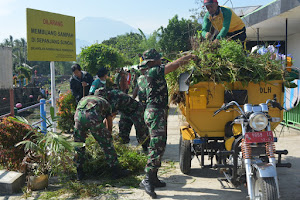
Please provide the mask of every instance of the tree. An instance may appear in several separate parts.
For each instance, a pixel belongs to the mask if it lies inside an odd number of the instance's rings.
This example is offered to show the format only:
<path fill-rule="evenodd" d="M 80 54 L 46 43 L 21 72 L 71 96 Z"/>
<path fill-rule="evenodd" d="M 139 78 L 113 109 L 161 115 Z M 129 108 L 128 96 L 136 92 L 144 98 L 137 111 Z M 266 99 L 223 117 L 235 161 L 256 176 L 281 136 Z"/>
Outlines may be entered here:
<path fill-rule="evenodd" d="M 101 68 L 99 67 L 105 67 L 112 70 L 118 68 L 125 66 L 123 65 L 131 64 L 127 61 L 126 61 L 125 57 L 115 49 L 109 46 L 102 44 L 95 44 L 88 47 L 83 48 L 80 54 L 80 63 L 83 68 L 83 69 L 87 71 L 93 75 L 96 75 L 97 71 Z"/>
<path fill-rule="evenodd" d="M 57 74 L 62 75 L 72 75 L 71 67 L 73 64 L 73 62 L 55 62 L 55 67 Z"/>
<path fill-rule="evenodd" d="M 19 74 L 23 74 L 25 77 L 26 78 L 30 81 L 31 79 L 31 70 L 25 67 L 21 66 L 16 69 Z"/>
<path fill-rule="evenodd" d="M 158 31 L 154 31 L 149 37 L 144 39 L 141 43 L 140 46 L 141 51 L 142 49 L 141 53 L 146 50 L 151 48 L 155 48 L 156 50 L 160 51 L 160 48 L 161 50 L 158 40 L 159 42 L 159 36 Z"/>
<path fill-rule="evenodd" d="M 18 39 L 13 40 L 13 36 L 10 35 L 9 38 L 5 39 L 3 43 L 0 46 L 6 47 L 10 47 L 12 48 L 13 64 L 13 70 L 16 71 L 17 67 L 19 67 L 25 64 L 26 64 L 27 52 L 27 44 L 24 38 Z"/>
<path fill-rule="evenodd" d="M 162 27 L 159 29 L 160 33 L 160 37 L 159 44 L 161 48 L 161 50 L 165 53 L 167 57 L 174 58 L 175 58 L 177 53 L 180 51 L 186 51 L 191 50 L 191 48 L 190 37 L 194 36 L 197 31 L 197 30 L 201 30 L 201 25 L 192 21 L 193 20 L 187 20 L 182 18 L 181 20 L 178 19 L 178 15 L 176 15 L 171 19 L 170 18 L 169 23 L 166 28 Z"/>
<path fill-rule="evenodd" d="M 112 47 L 119 50 L 128 60 L 130 60 L 137 56 L 137 55 L 141 50 L 139 46 L 143 39 L 143 35 L 136 33 L 131 33 L 128 33 L 114 37 L 113 37 L 108 40 L 103 41 L 102 44 L 104 44 Z"/>

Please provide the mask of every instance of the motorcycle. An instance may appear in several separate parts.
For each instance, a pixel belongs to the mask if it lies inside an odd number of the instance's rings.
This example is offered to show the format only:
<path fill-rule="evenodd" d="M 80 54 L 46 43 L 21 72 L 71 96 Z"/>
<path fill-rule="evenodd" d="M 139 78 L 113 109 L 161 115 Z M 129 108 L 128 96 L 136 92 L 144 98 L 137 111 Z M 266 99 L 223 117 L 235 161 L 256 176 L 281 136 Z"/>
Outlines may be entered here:
<path fill-rule="evenodd" d="M 276 167 L 291 167 L 291 163 L 281 163 L 281 154 L 288 154 L 287 150 L 280 151 L 276 151 L 274 143 L 278 140 L 274 136 L 270 122 L 280 122 L 281 119 L 277 117 L 271 117 L 269 114 L 269 107 L 277 108 L 281 110 L 283 109 L 280 104 L 276 101 L 276 95 L 273 99 L 268 99 L 265 103 L 261 103 L 258 105 L 244 104 L 243 109 L 241 107 L 236 101 L 232 101 L 223 105 L 221 108 L 214 112 L 214 116 L 223 111 L 235 110 L 240 114 L 233 121 L 228 124 L 229 129 L 231 129 L 233 133 L 231 137 L 233 140 L 228 140 L 232 147 L 230 151 L 223 150 L 219 150 L 216 154 L 217 161 L 216 168 L 226 169 L 223 171 L 225 178 L 219 180 L 223 187 L 225 187 L 221 181 L 225 181 L 232 184 L 237 187 L 242 184 L 247 185 L 248 195 L 248 199 L 253 200 L 276 200 L 280 198 L 279 188 Z M 279 154 L 277 164 L 276 162 L 275 154 Z"/>

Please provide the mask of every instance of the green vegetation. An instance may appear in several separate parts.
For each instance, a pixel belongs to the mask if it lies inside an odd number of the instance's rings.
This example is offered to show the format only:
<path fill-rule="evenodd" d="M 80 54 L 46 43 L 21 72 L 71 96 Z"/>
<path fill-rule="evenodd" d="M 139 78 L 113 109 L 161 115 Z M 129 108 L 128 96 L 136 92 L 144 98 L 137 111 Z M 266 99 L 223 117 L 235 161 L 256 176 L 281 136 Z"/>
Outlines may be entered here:
<path fill-rule="evenodd" d="M 59 98 L 57 102 L 58 111 L 57 115 L 58 117 L 57 121 L 58 123 L 58 127 L 62 132 L 67 133 L 72 133 L 74 125 L 74 116 L 76 108 L 76 102 L 74 97 L 70 91 L 67 92 L 62 94 Z"/>
<path fill-rule="evenodd" d="M 187 51 L 192 49 L 191 43 L 190 39 L 194 36 L 197 31 L 197 30 L 201 30 L 201 25 L 197 23 L 193 23 L 192 20 L 187 20 L 182 18 L 181 20 L 178 19 L 178 15 L 175 15 L 171 20 L 170 18 L 169 23 L 166 28 L 162 27 L 158 30 L 160 31 L 159 37 L 160 35 L 159 45 L 162 51 L 167 58 L 176 58 L 178 52 L 183 51 Z"/>
<path fill-rule="evenodd" d="M 22 79 L 21 78 L 20 76 L 23 75 L 26 79 L 27 77 L 30 82 L 31 78 L 31 70 L 25 67 L 21 66 L 16 69 L 16 71 L 21 74 L 19 76 L 18 78 Z"/>
<path fill-rule="evenodd" d="M 140 53 L 141 50 L 139 46 L 140 46 L 140 44 L 143 40 L 143 36 L 140 34 L 130 32 L 132 33 L 127 33 L 123 35 L 120 35 L 116 37 L 113 37 L 108 40 L 103 41 L 102 44 L 104 44 L 112 47 L 116 49 L 125 56 L 127 60 L 133 61 L 134 64 L 136 60 L 137 61 L 138 61 L 138 57 L 137 54 Z"/>
<path fill-rule="evenodd" d="M 249 54 L 249 52 L 244 51 L 243 46 L 240 42 L 221 40 L 219 44 L 214 44 L 207 41 L 200 42 L 199 48 L 195 50 L 195 54 L 198 55 L 199 59 L 197 63 L 194 63 L 195 67 L 196 67 L 191 82 L 192 85 L 200 81 L 212 81 L 216 83 L 220 83 L 227 82 L 232 83 L 236 81 L 240 81 L 244 84 L 242 85 L 246 85 L 250 82 L 258 83 L 273 80 L 284 80 L 284 73 L 281 61 L 271 60 L 271 54 L 267 53 L 263 55 L 255 54 Z"/>
<path fill-rule="evenodd" d="M 96 75 L 97 71 L 101 68 L 99 67 L 105 67 L 111 70 L 122 67 L 127 64 L 125 57 L 115 49 L 109 46 L 102 44 L 95 44 L 88 47 L 83 48 L 80 54 L 80 62 L 83 69 L 87 71 L 93 75 Z"/>
<path fill-rule="evenodd" d="M 23 140 L 13 146 L 20 149 L 20 146 L 25 154 L 25 158 L 26 162 L 21 163 L 24 165 L 24 173 L 31 175 L 36 175 L 36 176 L 44 174 L 52 175 L 56 175 L 63 168 L 65 173 L 71 171 L 71 167 L 68 166 L 70 161 L 73 160 L 67 154 L 74 151 L 74 147 L 83 145 L 82 144 L 68 141 L 68 138 L 60 133 L 53 132 L 48 130 L 46 134 L 36 127 L 31 126 L 31 130 L 27 133 Z M 23 124 L 29 125 L 28 121 L 24 118 L 16 116 L 16 118 L 12 118 L 13 121 Z M 50 110 L 52 118 L 52 121 L 55 121 L 53 108 Z M 48 128 L 51 128 L 53 124 L 48 120 Z"/>
<path fill-rule="evenodd" d="M 109 167 L 107 164 L 106 159 L 104 153 L 94 138 L 90 134 L 86 140 L 86 160 L 84 166 L 84 170 L 87 175 L 91 177 L 109 177 L 110 173 Z M 146 164 L 147 159 L 145 154 L 141 153 L 138 149 L 133 147 L 127 146 L 115 141 L 114 144 L 116 151 L 118 155 L 118 159 L 122 168 L 127 169 L 131 171 L 136 174 L 142 172 Z"/>
<path fill-rule="evenodd" d="M 24 149 L 21 147 L 15 147 L 15 144 L 22 141 L 28 134 L 30 132 L 33 130 L 29 125 L 19 122 L 15 121 L 11 118 L 10 117 L 8 118 L 3 118 L 0 122 L 0 165 L 6 169 L 10 170 L 14 170 L 21 171 L 22 169 L 21 163 L 25 155 Z"/>
<path fill-rule="evenodd" d="M 202 41 L 199 39 L 194 46 L 196 47 L 193 52 L 199 58 L 196 62 L 192 61 L 187 65 L 171 73 L 167 77 L 168 85 L 170 89 L 170 94 L 174 102 L 177 103 L 181 101 L 180 99 L 183 98 L 182 94 L 178 92 L 178 80 L 179 74 L 186 71 L 190 72 L 194 70 L 190 80 L 190 85 L 193 85 L 201 81 L 209 81 L 220 84 L 232 83 L 239 80 L 243 85 L 247 85 L 250 82 L 256 83 L 265 82 L 272 80 L 284 80 L 284 72 L 282 68 L 283 63 L 280 61 L 272 60 L 270 52 L 263 55 L 255 54 L 251 54 L 243 49 L 243 45 L 239 42 L 233 41 L 221 40 L 219 44 L 215 44 L 208 41 Z"/>

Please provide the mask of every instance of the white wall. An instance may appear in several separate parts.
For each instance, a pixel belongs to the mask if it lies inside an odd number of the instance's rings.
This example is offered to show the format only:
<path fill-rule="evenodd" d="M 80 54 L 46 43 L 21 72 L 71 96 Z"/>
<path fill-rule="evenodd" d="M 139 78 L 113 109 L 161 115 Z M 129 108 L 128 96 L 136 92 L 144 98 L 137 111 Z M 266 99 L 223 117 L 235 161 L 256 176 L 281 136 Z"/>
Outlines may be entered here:
<path fill-rule="evenodd" d="M 12 65 L 12 49 L 8 47 L 0 47 L 0 89 L 9 89 L 13 87 L 13 82 Z"/>
<path fill-rule="evenodd" d="M 288 47 L 287 50 L 289 55 L 290 53 L 293 58 L 293 66 L 296 67 L 300 68 L 300 33 L 299 33 L 292 35 L 288 37 L 288 44 L 287 42 Z"/>

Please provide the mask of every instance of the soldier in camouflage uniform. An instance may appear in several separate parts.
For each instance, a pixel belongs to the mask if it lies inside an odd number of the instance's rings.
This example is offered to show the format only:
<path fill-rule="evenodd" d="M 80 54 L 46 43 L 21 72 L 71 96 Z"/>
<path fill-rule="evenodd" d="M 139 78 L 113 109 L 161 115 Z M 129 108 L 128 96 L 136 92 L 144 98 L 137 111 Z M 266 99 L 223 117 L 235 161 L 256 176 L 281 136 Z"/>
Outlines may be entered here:
<path fill-rule="evenodd" d="M 125 144 L 129 142 L 129 136 L 132 124 L 132 122 L 135 126 L 136 131 L 136 135 L 138 143 L 143 145 L 142 146 L 144 151 L 147 151 L 149 143 L 149 138 L 147 139 L 148 135 L 149 135 L 147 126 L 146 125 L 143 118 L 144 110 L 142 105 L 138 102 L 128 95 L 119 90 L 112 90 L 107 92 L 107 99 L 110 104 L 111 104 L 113 113 L 119 111 L 121 114 L 119 125 L 119 135 Z"/>
<path fill-rule="evenodd" d="M 139 66 L 139 69 L 141 69 L 141 75 L 138 77 L 136 86 L 133 92 L 133 96 L 132 94 L 133 99 L 135 99 L 137 95 L 138 97 L 139 101 L 143 106 L 145 110 L 146 107 L 146 102 L 147 98 L 146 93 L 147 82 L 146 77 L 144 74 L 145 73 L 145 69 L 143 69 L 147 67 L 147 65 L 142 65 L 144 66 Z"/>
<path fill-rule="evenodd" d="M 144 111 L 146 107 L 146 98 L 147 100 L 145 88 L 147 83 L 146 81 L 146 77 L 144 75 L 142 69 L 141 71 L 142 75 L 139 76 L 137 80 L 137 83 L 133 91 L 133 93 L 132 98 L 134 99 L 138 96 L 139 101 L 143 108 L 143 113 L 142 118 L 143 120 L 144 112 Z M 134 123 L 130 120 L 126 120 L 126 124 L 126 128 L 123 128 L 122 133 L 123 131 L 122 135 L 127 135 L 129 136 L 130 131 L 133 124 Z M 120 120 L 119 127 L 121 123 L 122 125 L 125 120 Z"/>
<path fill-rule="evenodd" d="M 143 53 L 144 60 L 141 64 L 141 67 L 146 70 L 145 75 L 147 81 L 146 92 L 147 98 L 146 107 L 144 115 L 144 119 L 149 129 L 150 139 L 148 159 L 145 169 L 146 173 L 145 179 L 140 183 L 140 186 L 145 188 L 146 193 L 150 195 L 152 198 L 156 198 L 156 194 L 154 190 L 155 187 L 165 187 L 166 183 L 158 179 L 157 174 L 158 170 L 161 165 L 161 160 L 163 155 L 165 151 L 167 136 L 167 123 L 168 101 L 168 95 L 167 84 L 164 75 L 175 70 L 180 66 L 188 63 L 190 59 L 195 59 L 196 56 L 189 54 L 173 62 L 168 64 L 165 66 L 161 65 L 161 55 L 154 49 L 150 49 Z"/>
<path fill-rule="evenodd" d="M 74 118 L 75 123 L 74 130 L 74 141 L 84 143 L 89 129 L 91 133 L 103 150 L 105 154 L 107 162 L 113 172 L 113 178 L 118 178 L 127 175 L 127 171 L 122 171 L 119 166 L 116 153 L 112 141 L 112 137 L 111 133 L 112 129 L 112 116 L 111 107 L 109 103 L 103 98 L 99 96 L 86 96 L 80 100 L 77 106 L 76 111 Z M 75 160 L 77 167 L 77 179 L 79 180 L 83 179 L 84 175 L 83 168 L 84 161 L 85 147 L 75 148 L 76 152 Z M 108 130 L 103 123 L 103 119 L 106 119 L 108 124 Z"/>

